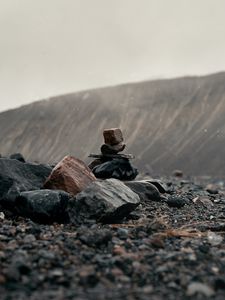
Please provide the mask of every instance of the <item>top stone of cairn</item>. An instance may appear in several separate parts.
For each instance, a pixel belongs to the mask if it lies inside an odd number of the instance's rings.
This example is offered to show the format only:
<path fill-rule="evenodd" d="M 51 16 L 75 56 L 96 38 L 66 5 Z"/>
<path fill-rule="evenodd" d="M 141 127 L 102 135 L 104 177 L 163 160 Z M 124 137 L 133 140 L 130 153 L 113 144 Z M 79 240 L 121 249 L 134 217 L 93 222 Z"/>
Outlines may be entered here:
<path fill-rule="evenodd" d="M 103 133 L 105 144 L 114 145 L 116 145 L 122 142 L 123 142 L 123 138 L 122 131 L 118 128 L 112 128 L 108 129 L 105 129 L 103 132 Z"/>

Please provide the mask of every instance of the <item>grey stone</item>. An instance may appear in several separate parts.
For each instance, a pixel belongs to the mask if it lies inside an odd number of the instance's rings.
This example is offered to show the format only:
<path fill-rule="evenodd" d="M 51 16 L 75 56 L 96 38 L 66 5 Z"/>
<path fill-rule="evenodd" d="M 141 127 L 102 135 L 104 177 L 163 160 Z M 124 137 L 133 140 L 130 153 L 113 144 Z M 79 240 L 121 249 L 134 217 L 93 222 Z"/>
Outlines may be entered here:
<path fill-rule="evenodd" d="M 160 201 L 161 199 L 160 193 L 159 192 L 156 186 L 148 182 L 144 181 L 127 181 L 129 182 L 124 182 L 132 191 L 139 195 L 141 201 L 150 201 L 148 200 L 155 201 Z"/>
<path fill-rule="evenodd" d="M 139 205 L 140 201 L 139 196 L 124 184 L 120 181 L 115 179 L 110 179 L 103 181 L 98 181 L 94 182 L 85 189 L 74 198 L 69 201 L 68 212 L 70 219 L 73 223 L 82 222 L 86 220 L 95 220 L 106 223 L 112 223 L 120 220 L 125 217 Z"/>
<path fill-rule="evenodd" d="M 213 297 L 211 296 L 215 295 L 215 291 L 209 286 L 206 284 L 199 282 L 191 282 L 188 286 L 187 291 L 187 295 L 189 296 L 193 296 L 198 293 L 204 295 L 206 297 Z"/>
<path fill-rule="evenodd" d="M 187 205 L 187 200 L 180 196 L 172 195 L 170 196 L 169 196 L 166 202 L 167 203 L 169 207 L 175 207 L 180 208 L 184 206 L 186 203 Z"/>

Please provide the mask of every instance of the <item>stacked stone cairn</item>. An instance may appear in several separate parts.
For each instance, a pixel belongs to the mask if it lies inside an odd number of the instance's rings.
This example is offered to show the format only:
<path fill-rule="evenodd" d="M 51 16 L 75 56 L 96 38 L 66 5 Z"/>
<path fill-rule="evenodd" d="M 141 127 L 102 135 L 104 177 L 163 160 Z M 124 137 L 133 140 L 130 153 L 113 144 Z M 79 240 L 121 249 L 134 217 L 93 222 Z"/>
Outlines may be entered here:
<path fill-rule="evenodd" d="M 135 157 L 130 154 L 119 154 L 124 150 L 126 146 L 124 142 L 122 131 L 118 128 L 112 128 L 110 129 L 106 129 L 103 131 L 104 143 L 101 147 L 101 154 L 90 154 L 90 157 L 96 158 L 89 166 L 89 167 L 97 178 L 105 179 L 112 178 L 123 180 L 131 180 L 135 179 L 138 173 L 137 169 L 132 166 L 129 160 Z"/>

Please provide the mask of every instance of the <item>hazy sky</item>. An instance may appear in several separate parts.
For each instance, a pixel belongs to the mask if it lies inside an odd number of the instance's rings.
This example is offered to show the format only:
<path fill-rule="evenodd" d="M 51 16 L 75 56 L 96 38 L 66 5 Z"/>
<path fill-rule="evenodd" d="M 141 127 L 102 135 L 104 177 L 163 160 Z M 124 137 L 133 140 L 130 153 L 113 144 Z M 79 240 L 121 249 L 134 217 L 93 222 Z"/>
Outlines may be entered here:
<path fill-rule="evenodd" d="M 154 78 L 171 77 L 190 74 L 203 74 L 225 70 L 225 0 L 0 0 L 0 110 L 2 110 L 47 97 L 93 87 Z"/>

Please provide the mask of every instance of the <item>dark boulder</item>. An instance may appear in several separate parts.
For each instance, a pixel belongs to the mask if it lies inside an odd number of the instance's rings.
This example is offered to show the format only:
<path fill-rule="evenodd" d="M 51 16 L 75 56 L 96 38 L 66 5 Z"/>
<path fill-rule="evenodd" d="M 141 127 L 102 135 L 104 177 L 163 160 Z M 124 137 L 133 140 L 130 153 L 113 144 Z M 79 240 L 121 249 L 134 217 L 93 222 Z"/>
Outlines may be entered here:
<path fill-rule="evenodd" d="M 129 213 L 133 210 L 139 205 L 140 201 L 139 196 L 133 192 L 133 191 L 120 181 L 113 179 L 102 181 L 95 181 L 84 190 L 80 193 L 74 198 L 69 201 L 68 212 L 70 219 L 73 223 L 81 223 L 87 220 L 94 220 L 99 221 L 105 223 L 111 223 L 116 222 L 129 215 Z"/>
<path fill-rule="evenodd" d="M 165 184 L 159 180 L 155 179 L 151 179 L 149 180 L 145 180 L 148 182 L 156 186 L 159 191 L 159 192 L 163 194 L 163 193 L 167 193 L 168 192 L 168 188 L 166 184 Z"/>
<path fill-rule="evenodd" d="M 14 201 L 16 197 L 20 194 L 20 192 L 32 190 L 40 189 L 51 171 L 51 167 L 45 165 L 39 164 L 23 163 L 15 159 L 9 159 L 1 158 L 0 161 L 0 205 L 5 208 L 13 210 L 14 206 Z"/>
<path fill-rule="evenodd" d="M 148 200 L 155 201 L 160 201 L 161 199 L 161 197 L 159 191 L 156 186 L 148 182 L 144 181 L 131 181 L 129 182 L 124 182 L 132 191 L 139 195 L 141 201 L 150 201 Z"/>
<path fill-rule="evenodd" d="M 173 172 L 173 176 L 178 177 L 183 177 L 183 171 L 179 170 L 174 170 Z"/>
<path fill-rule="evenodd" d="M 181 196 L 172 195 L 170 196 L 169 196 L 166 202 L 167 203 L 169 207 L 173 207 L 180 208 L 184 206 L 184 205 L 188 203 L 187 199 L 186 199 Z"/>
<path fill-rule="evenodd" d="M 111 160 L 104 163 L 100 165 L 95 166 L 92 171 L 97 178 L 106 179 L 113 178 L 121 180 L 131 180 L 135 179 L 138 174 L 138 172 L 136 168 L 135 168 L 131 165 L 129 160 L 124 158 L 117 158 L 112 160 Z"/>
<path fill-rule="evenodd" d="M 93 169 L 93 168 L 99 165 L 100 165 L 106 161 L 103 161 L 103 159 L 95 159 L 95 160 L 91 162 L 88 166 L 92 171 Z"/>
<path fill-rule="evenodd" d="M 108 155 L 109 153 L 109 155 L 113 154 L 111 155 L 118 154 L 120 152 L 121 152 L 125 149 L 126 145 L 124 143 L 120 143 L 116 145 L 103 144 L 101 147 L 101 153 L 104 155 Z"/>
<path fill-rule="evenodd" d="M 11 157 L 8 158 L 12 159 L 15 159 L 21 162 L 25 162 L 25 160 L 22 154 L 20 153 L 16 153 L 9 156 Z"/>
<path fill-rule="evenodd" d="M 67 223 L 69 220 L 68 215 L 66 209 L 70 196 L 69 194 L 63 191 L 51 190 L 37 190 L 33 191 L 22 192 L 16 199 L 15 202 L 15 207 L 18 214 L 24 217 L 30 218 L 34 221 L 39 223 L 50 224 L 54 222 L 63 223 Z"/>

